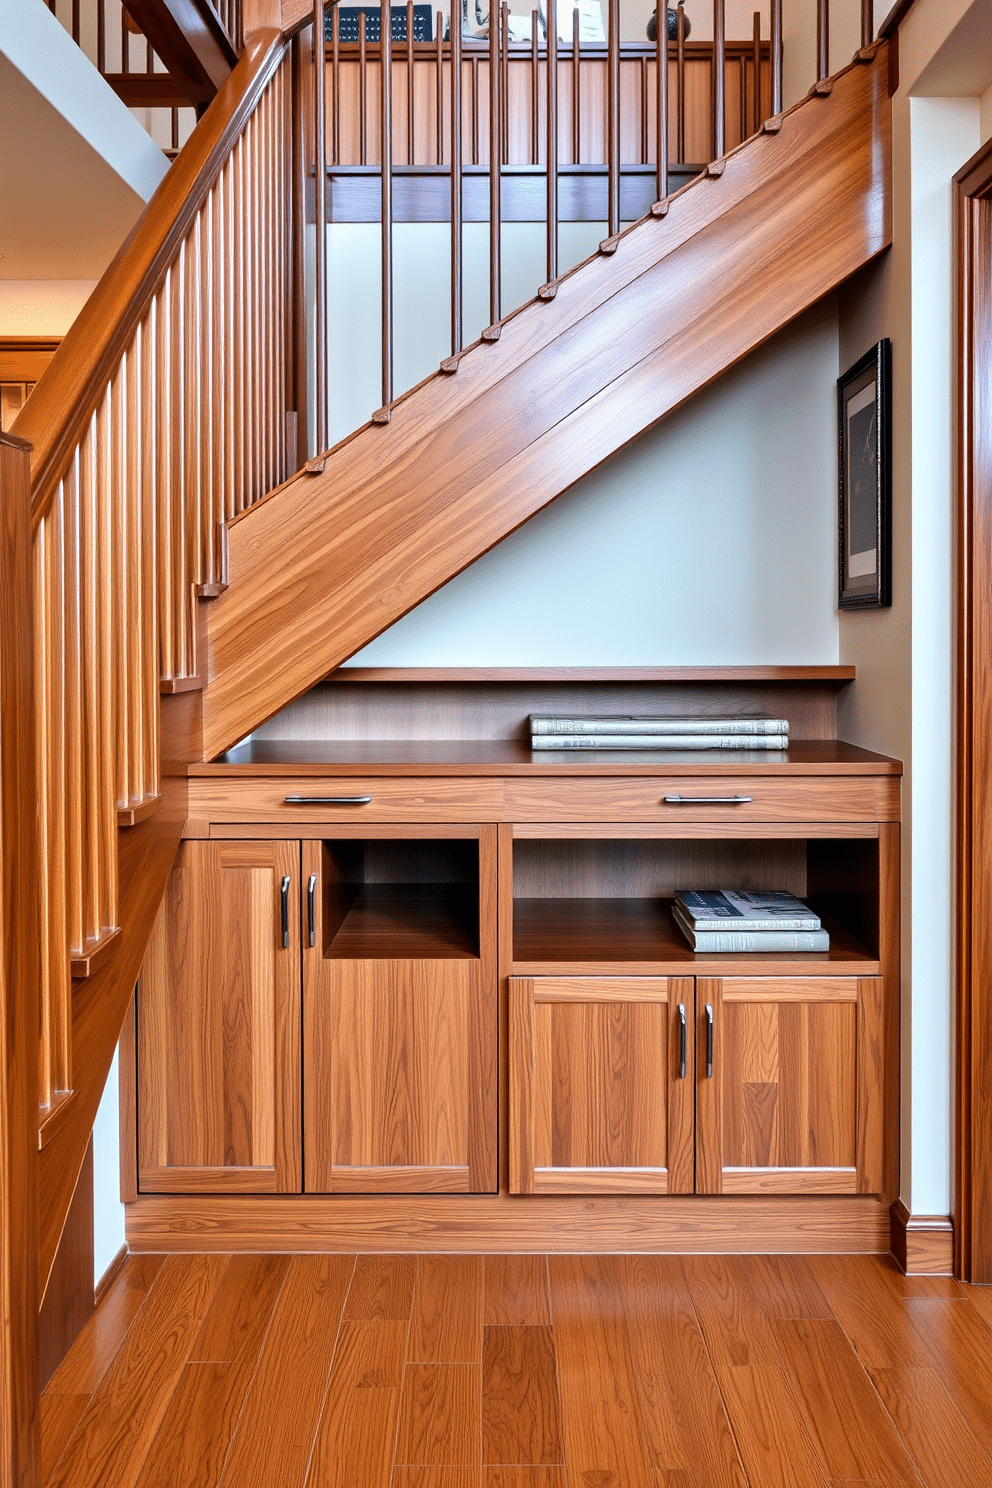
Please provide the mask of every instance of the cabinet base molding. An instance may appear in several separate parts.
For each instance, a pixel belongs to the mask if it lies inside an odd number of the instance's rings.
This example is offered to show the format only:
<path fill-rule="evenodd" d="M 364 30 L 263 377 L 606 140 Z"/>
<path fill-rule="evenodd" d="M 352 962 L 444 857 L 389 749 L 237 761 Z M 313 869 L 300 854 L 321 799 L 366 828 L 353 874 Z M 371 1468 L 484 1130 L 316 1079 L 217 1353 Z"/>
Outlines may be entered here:
<path fill-rule="evenodd" d="M 889 1204 L 872 1197 L 591 1197 L 493 1194 L 457 1197 L 389 1196 L 143 1196 L 127 1206 L 127 1242 L 131 1252 L 504 1253 L 793 1253 L 882 1254 L 890 1249 Z"/>
<path fill-rule="evenodd" d="M 952 1275 L 954 1270 L 953 1224 L 949 1216 L 911 1215 L 900 1198 L 891 1207 L 891 1252 L 906 1275 Z"/>

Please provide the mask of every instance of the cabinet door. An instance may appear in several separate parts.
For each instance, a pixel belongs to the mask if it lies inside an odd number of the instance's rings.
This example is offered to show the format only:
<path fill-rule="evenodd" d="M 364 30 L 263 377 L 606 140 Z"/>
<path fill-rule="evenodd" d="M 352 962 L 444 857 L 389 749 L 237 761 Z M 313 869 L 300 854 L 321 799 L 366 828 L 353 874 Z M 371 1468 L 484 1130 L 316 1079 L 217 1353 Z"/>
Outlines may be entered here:
<path fill-rule="evenodd" d="M 697 984 L 697 1191 L 708 1193 L 869 1193 L 881 1191 L 884 1100 L 882 1046 L 882 979 L 845 977 L 698 979 Z"/>
<path fill-rule="evenodd" d="M 693 984 L 690 978 L 510 978 L 510 1192 L 521 1193 L 688 1193 L 693 1188 Z"/>
<path fill-rule="evenodd" d="M 359 897 L 342 921 L 330 865 L 319 841 L 303 843 L 304 884 L 313 886 L 306 909 L 303 1024 L 305 1167 L 305 1191 L 354 1193 L 481 1192 L 496 1190 L 496 1091 L 497 1023 L 495 948 L 495 831 L 484 827 L 479 839 L 481 902 L 475 950 L 445 936 L 442 884 L 434 896 L 400 886 L 392 898 Z"/>
<path fill-rule="evenodd" d="M 299 843 L 282 841 L 230 842 L 189 841 L 182 844 L 138 983 L 138 1039 L 139 1184 L 142 1191 L 290 1192 L 301 1187 Z"/>

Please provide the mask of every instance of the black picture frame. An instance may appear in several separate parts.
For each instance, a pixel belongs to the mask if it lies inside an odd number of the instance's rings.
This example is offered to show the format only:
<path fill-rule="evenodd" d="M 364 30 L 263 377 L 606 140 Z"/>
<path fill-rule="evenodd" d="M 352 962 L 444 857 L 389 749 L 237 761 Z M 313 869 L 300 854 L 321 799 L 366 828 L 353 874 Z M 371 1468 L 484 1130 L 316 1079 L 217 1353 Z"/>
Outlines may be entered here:
<path fill-rule="evenodd" d="M 881 340 L 838 379 L 838 609 L 884 608 L 891 606 L 891 347 L 888 338 Z"/>

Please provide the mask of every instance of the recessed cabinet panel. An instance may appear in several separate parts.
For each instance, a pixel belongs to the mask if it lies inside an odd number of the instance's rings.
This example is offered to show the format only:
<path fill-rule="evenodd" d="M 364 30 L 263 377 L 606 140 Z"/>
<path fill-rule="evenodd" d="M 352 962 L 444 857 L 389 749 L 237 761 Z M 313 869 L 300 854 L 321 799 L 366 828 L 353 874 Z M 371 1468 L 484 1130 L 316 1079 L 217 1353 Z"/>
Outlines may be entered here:
<path fill-rule="evenodd" d="M 881 979 L 844 977 L 698 979 L 696 985 L 698 1106 L 697 1191 L 713 1193 L 850 1193 L 876 1191 L 881 1183 L 882 1102 L 881 1065 Z"/>
<path fill-rule="evenodd" d="M 287 1192 L 300 1190 L 300 1080 L 299 846 L 294 842 L 189 842 L 182 843 L 138 984 L 139 1182 L 143 1191 Z"/>
<path fill-rule="evenodd" d="M 662 978 L 561 978 L 510 979 L 510 1190 L 519 1193 L 691 1192 L 693 1127 L 692 980 Z"/>
<path fill-rule="evenodd" d="M 305 884 L 304 991 L 305 1188 L 309 1192 L 491 1192 L 496 1186 L 495 832 L 484 828 L 478 837 L 460 839 L 353 838 L 303 844 Z"/>

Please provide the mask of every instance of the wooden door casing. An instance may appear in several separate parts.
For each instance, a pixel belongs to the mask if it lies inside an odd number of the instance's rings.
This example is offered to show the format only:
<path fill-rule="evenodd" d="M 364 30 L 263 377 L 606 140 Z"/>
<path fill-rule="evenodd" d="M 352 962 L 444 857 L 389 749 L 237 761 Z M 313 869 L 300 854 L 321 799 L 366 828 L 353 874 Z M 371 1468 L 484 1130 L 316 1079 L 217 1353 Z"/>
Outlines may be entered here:
<path fill-rule="evenodd" d="M 477 836 L 479 847 L 479 954 L 432 955 L 411 941 L 411 953 L 400 957 L 394 949 L 366 958 L 326 954 L 332 894 L 323 877 L 328 870 L 320 841 L 303 841 L 303 883 L 316 876 L 314 944 L 304 934 L 303 973 L 303 1039 L 305 1187 L 307 1193 L 449 1193 L 494 1192 L 497 1188 L 497 1028 L 495 902 L 495 828 L 453 829 L 390 827 L 390 836 Z"/>
<path fill-rule="evenodd" d="M 878 1193 L 883 1187 L 884 1082 L 883 1077 L 883 979 L 879 977 L 725 978 L 696 980 L 697 1071 L 696 1191 L 702 1193 Z M 713 1074 L 707 1072 L 707 1008 L 713 1017 Z"/>
<path fill-rule="evenodd" d="M 138 983 L 139 1187 L 145 1192 L 300 1192 L 301 1180 L 299 843 L 272 841 L 188 841 L 182 844 Z M 287 944 L 283 944 L 281 885 L 289 878 Z"/>
<path fill-rule="evenodd" d="M 512 1193 L 692 1193 L 694 1125 L 692 979 L 637 977 L 510 977 L 510 1021 L 509 1186 Z M 679 1005 L 686 1013 L 686 1074 L 681 1076 Z"/>

